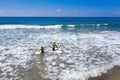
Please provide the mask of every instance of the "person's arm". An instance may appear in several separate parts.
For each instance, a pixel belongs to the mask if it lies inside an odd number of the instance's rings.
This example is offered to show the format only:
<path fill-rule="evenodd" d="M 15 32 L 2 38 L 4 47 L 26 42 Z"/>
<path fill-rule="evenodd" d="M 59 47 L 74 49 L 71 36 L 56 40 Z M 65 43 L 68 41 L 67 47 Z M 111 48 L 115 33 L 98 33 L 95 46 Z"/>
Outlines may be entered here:
<path fill-rule="evenodd" d="M 58 48 L 57 44 L 56 47 L 57 48 Z"/>

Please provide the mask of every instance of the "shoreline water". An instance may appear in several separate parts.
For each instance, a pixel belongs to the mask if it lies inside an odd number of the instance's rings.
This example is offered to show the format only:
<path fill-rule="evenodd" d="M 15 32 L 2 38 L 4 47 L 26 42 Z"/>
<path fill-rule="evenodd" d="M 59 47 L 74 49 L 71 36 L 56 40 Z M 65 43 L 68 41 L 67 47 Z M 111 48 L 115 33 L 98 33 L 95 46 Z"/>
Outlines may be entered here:
<path fill-rule="evenodd" d="M 107 73 L 103 73 L 101 76 L 93 77 L 92 77 L 87 80 L 120 80 L 120 66 L 114 66 L 113 68 L 107 71 Z"/>
<path fill-rule="evenodd" d="M 114 67 L 107 71 L 107 73 L 103 73 L 102 75 L 95 77 L 91 77 L 86 80 L 120 80 L 120 66 L 114 66 Z M 48 78 L 42 77 L 45 76 L 41 74 L 43 74 L 43 70 L 40 70 L 40 72 L 37 70 L 39 70 L 36 65 L 33 65 L 33 68 L 32 68 L 27 71 L 23 72 L 23 74 L 21 76 L 22 79 L 25 80 L 53 80 Z M 1 75 L 1 77 L 2 77 L 2 76 Z M 58 78 L 58 80 L 59 80 L 59 79 Z"/>
<path fill-rule="evenodd" d="M 107 73 L 103 73 L 102 75 L 95 77 L 91 77 L 87 80 L 120 80 L 120 66 L 114 66 L 113 68 L 107 71 Z M 40 80 L 38 79 L 43 80 L 52 80 L 48 78 L 47 79 L 42 77 L 41 72 L 38 72 L 36 67 L 34 66 L 35 67 L 29 70 L 29 71 L 25 73 L 26 77 L 29 77 L 29 79 L 34 80 Z M 42 71 L 42 70 L 41 69 L 41 71 Z"/>

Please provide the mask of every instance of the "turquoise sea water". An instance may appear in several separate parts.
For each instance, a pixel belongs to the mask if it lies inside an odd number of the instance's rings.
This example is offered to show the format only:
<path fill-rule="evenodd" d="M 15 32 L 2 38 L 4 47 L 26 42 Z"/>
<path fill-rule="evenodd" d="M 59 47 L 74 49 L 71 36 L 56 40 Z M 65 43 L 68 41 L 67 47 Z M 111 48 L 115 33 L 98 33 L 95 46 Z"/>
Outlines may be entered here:
<path fill-rule="evenodd" d="M 0 79 L 3 80 L 34 80 L 33 77 L 30 72 L 32 70 L 35 68 L 38 72 L 36 77 L 44 78 L 46 79 L 48 78 L 54 80 L 58 79 L 63 80 L 86 80 L 90 77 L 94 77 L 106 72 L 109 69 L 116 65 L 120 65 L 120 18 L 116 17 L 0 17 Z M 53 41 L 55 41 L 62 52 L 62 53 L 53 52 L 51 49 L 51 45 Z M 45 53 L 44 56 L 38 55 L 40 54 L 35 54 L 39 49 L 42 45 L 45 49 Z"/>

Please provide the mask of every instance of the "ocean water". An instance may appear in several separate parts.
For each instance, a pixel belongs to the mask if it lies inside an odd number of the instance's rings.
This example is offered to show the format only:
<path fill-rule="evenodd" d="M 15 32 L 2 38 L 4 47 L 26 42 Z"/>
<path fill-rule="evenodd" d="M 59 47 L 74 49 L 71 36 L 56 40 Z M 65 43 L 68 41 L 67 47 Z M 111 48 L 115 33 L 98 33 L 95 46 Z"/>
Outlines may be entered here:
<path fill-rule="evenodd" d="M 46 79 L 57 80 L 55 79 L 62 80 L 86 80 L 90 77 L 95 77 L 107 72 L 107 70 L 111 69 L 112 67 L 116 65 L 120 65 L 120 18 L 116 17 L 0 17 L 0 80 L 29 80 Z M 57 44 L 62 53 L 58 53 L 51 50 L 51 45 L 54 40 Z M 45 49 L 45 55 L 35 54 L 39 49 L 42 45 Z"/>

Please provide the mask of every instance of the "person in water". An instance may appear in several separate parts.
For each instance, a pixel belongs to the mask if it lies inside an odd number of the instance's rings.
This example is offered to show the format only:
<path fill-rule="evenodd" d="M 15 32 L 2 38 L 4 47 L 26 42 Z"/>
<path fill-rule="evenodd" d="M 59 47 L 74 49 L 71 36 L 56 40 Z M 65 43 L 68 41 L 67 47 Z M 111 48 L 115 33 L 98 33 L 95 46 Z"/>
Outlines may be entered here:
<path fill-rule="evenodd" d="M 41 45 L 40 52 L 42 55 L 44 53 L 44 49 Z"/>
<path fill-rule="evenodd" d="M 53 42 L 52 45 L 52 50 L 55 51 L 55 48 L 58 48 L 55 42 Z"/>

